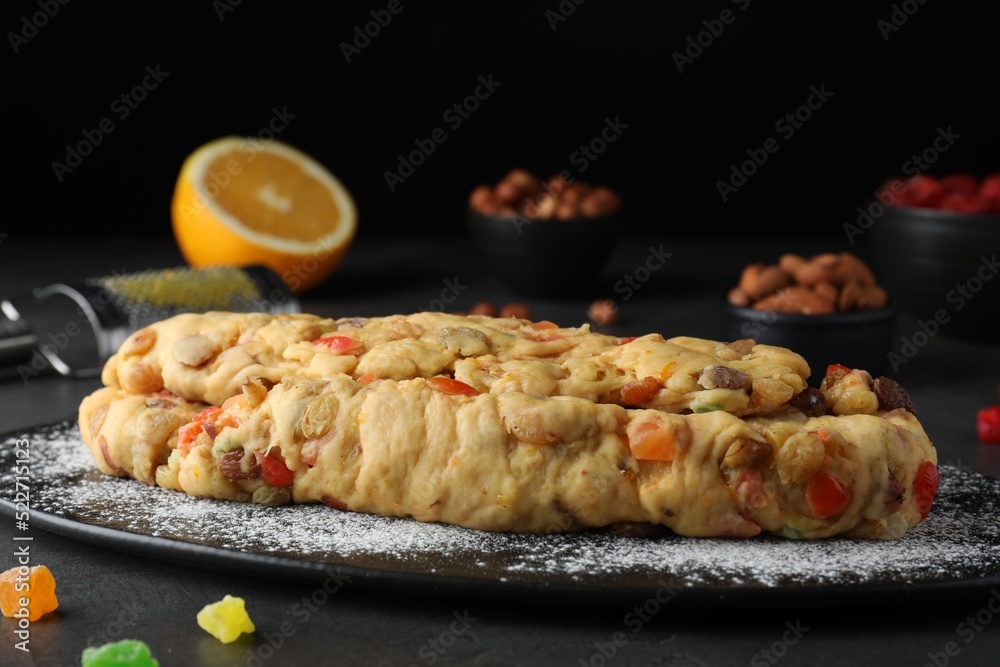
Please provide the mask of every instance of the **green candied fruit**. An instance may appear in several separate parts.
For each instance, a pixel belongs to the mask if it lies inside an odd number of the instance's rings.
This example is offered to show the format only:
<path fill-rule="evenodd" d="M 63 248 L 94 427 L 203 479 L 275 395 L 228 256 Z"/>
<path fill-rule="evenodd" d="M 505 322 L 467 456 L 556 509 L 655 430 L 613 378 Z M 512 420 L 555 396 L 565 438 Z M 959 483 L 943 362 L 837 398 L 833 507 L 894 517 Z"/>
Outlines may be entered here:
<path fill-rule="evenodd" d="M 243 447 L 242 443 L 232 438 L 224 437 L 217 437 L 213 445 L 213 450 L 219 452 L 226 453 Z"/>
<path fill-rule="evenodd" d="M 716 411 L 724 410 L 724 405 L 717 403 L 707 403 L 697 407 L 695 410 L 696 413 L 704 413 Z"/>
<path fill-rule="evenodd" d="M 787 538 L 794 539 L 803 539 L 802 533 L 796 529 L 786 525 L 782 527 L 782 532 Z"/>
<path fill-rule="evenodd" d="M 116 642 L 108 643 L 98 647 L 89 647 L 84 650 L 82 656 L 82 667 L 159 667 L 159 662 L 152 657 L 148 645 L 138 640 L 125 639 Z"/>

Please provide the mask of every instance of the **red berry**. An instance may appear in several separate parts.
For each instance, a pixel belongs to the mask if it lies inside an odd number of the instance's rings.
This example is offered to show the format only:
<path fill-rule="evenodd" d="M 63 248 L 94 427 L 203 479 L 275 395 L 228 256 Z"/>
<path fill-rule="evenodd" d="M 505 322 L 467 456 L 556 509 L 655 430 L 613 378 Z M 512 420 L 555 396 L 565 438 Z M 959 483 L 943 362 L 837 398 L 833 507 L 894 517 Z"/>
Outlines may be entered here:
<path fill-rule="evenodd" d="M 915 503 L 923 521 L 928 515 L 930 511 L 939 486 L 939 474 L 935 465 L 929 461 L 924 461 L 919 468 L 914 479 L 914 487 L 913 491 Z"/>
<path fill-rule="evenodd" d="M 921 207 L 936 208 L 946 192 L 939 180 L 932 176 L 924 174 L 918 174 L 907 179 L 906 184 L 907 199 L 910 201 L 910 205 Z"/>
<path fill-rule="evenodd" d="M 315 344 L 327 347 L 333 351 L 340 354 L 350 355 L 355 354 L 364 348 L 364 344 L 359 340 L 352 337 L 340 335 L 332 335 L 319 338 L 314 341 Z"/>
<path fill-rule="evenodd" d="M 883 205 L 888 206 L 896 205 L 903 206 L 912 205 L 905 181 L 901 178 L 897 177 L 893 177 L 885 181 L 876 191 L 876 197 Z"/>
<path fill-rule="evenodd" d="M 280 452 L 274 451 L 259 457 L 261 467 L 261 474 L 265 482 L 272 486 L 281 487 L 286 486 L 292 483 L 294 479 L 294 472 L 288 469 Z"/>
<path fill-rule="evenodd" d="M 463 382 L 453 379 L 445 377 L 432 377 L 427 380 L 427 384 L 432 388 L 443 393 L 451 395 L 458 395 L 475 396 L 481 393 L 473 387 Z"/>
<path fill-rule="evenodd" d="M 979 184 L 975 176 L 968 173 L 957 173 L 944 176 L 939 180 L 941 184 L 947 191 L 973 195 L 978 191 Z"/>
<path fill-rule="evenodd" d="M 978 411 L 976 426 L 978 439 L 984 443 L 995 444 L 1000 443 L 1000 403 Z"/>
<path fill-rule="evenodd" d="M 811 511 L 818 518 L 825 518 L 833 515 L 844 509 L 850 501 L 852 496 L 850 490 L 834 477 L 823 471 L 818 471 L 807 483 L 806 498 Z"/>
<path fill-rule="evenodd" d="M 958 192 L 951 192 L 942 197 L 938 206 L 940 209 L 954 211 L 967 214 L 980 214 L 987 213 L 991 207 L 991 202 L 978 196 L 977 194 L 970 194 Z"/>
<path fill-rule="evenodd" d="M 982 179 L 979 187 L 978 194 L 981 198 L 990 202 L 990 210 L 995 213 L 1000 209 L 1000 173 L 994 173 L 988 175 Z"/>

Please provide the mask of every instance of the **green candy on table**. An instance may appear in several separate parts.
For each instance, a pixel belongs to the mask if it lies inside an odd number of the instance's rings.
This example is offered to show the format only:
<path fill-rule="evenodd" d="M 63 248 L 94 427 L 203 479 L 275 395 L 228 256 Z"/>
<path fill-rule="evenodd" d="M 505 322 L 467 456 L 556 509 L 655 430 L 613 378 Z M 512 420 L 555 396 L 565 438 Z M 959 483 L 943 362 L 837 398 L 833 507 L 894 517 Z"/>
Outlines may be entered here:
<path fill-rule="evenodd" d="M 126 639 L 96 647 L 89 647 L 84 650 L 82 656 L 82 667 L 159 667 L 159 662 L 152 657 L 148 645 L 138 640 Z"/>

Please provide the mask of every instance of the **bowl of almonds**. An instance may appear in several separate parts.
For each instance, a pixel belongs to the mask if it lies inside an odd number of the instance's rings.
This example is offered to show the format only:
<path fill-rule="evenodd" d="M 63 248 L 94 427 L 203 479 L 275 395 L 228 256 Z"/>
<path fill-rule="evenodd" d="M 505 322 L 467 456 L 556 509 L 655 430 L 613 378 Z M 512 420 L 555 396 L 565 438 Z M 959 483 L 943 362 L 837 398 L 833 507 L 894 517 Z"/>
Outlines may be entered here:
<path fill-rule="evenodd" d="M 725 337 L 730 340 L 753 338 L 757 343 L 785 347 L 800 353 L 809 364 L 814 377 L 822 377 L 828 365 L 834 364 L 863 369 L 876 374 L 884 374 L 888 365 L 888 356 L 894 341 L 897 318 L 896 306 L 870 266 L 854 254 L 847 252 L 829 252 L 808 257 L 792 253 L 783 254 L 774 263 L 758 262 L 747 265 L 741 271 L 738 283 L 728 291 L 723 308 Z"/>

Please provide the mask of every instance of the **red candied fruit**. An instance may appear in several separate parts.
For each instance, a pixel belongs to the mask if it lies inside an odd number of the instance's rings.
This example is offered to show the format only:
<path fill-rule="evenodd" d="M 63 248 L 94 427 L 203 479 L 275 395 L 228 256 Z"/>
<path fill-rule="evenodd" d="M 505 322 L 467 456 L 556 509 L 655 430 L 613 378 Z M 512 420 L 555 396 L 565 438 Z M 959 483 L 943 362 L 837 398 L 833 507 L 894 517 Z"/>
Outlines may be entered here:
<path fill-rule="evenodd" d="M 986 175 L 979 185 L 978 196 L 990 203 L 990 212 L 996 214 L 1000 214 L 1000 172 Z"/>
<path fill-rule="evenodd" d="M 892 205 L 936 209 L 976 215 L 991 215 L 1000 214 L 1000 172 L 991 173 L 980 179 L 971 173 L 959 172 L 938 177 L 928 174 L 919 174 L 906 178 L 896 177 L 888 179 L 879 189 L 878 197 L 885 205 Z"/>
<path fill-rule="evenodd" d="M 915 503 L 921 517 L 921 521 L 925 520 L 930 512 L 939 487 L 940 478 L 936 465 L 929 461 L 924 461 L 919 467 L 913 483 L 913 494 Z"/>
<path fill-rule="evenodd" d="M 1000 444 L 1000 404 L 996 404 L 979 410 L 977 414 L 976 426 L 977 436 L 980 442 L 991 444 Z"/>
<path fill-rule="evenodd" d="M 944 186 L 935 177 L 924 174 L 918 174 L 905 181 L 905 198 L 909 205 L 921 207 L 937 207 L 946 193 Z"/>
<path fill-rule="evenodd" d="M 981 198 L 975 194 L 960 192 L 950 192 L 942 197 L 937 207 L 943 210 L 949 210 L 969 214 L 980 214 L 989 213 L 992 207 L 992 202 Z"/>
<path fill-rule="evenodd" d="M 284 459 L 279 450 L 257 455 L 261 467 L 261 475 L 266 483 L 272 486 L 279 487 L 289 486 L 294 480 L 294 472 L 287 467 Z"/>
<path fill-rule="evenodd" d="M 952 193 L 959 193 L 969 195 L 976 195 L 979 185 L 975 176 L 968 173 L 956 173 L 947 175 L 940 177 L 940 183 L 945 189 Z"/>

